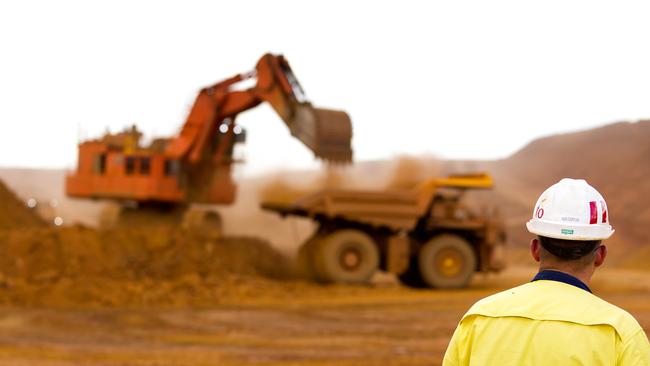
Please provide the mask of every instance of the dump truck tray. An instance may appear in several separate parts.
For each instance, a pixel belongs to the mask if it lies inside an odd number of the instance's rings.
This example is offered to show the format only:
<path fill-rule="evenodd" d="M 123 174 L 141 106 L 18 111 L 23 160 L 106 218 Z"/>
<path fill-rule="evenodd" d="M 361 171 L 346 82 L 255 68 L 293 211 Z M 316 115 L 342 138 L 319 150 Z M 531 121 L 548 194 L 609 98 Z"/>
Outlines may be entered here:
<path fill-rule="evenodd" d="M 284 216 L 298 216 L 315 218 L 340 219 L 380 227 L 384 227 L 394 230 L 410 230 L 414 227 L 427 208 L 427 202 L 415 191 L 375 191 L 337 190 L 325 190 L 303 197 L 291 203 L 285 203 L 263 202 L 261 207 L 266 210 L 273 211 Z"/>
<path fill-rule="evenodd" d="M 395 231 L 410 230 L 414 229 L 419 219 L 426 215 L 434 198 L 441 189 L 465 190 L 470 189 L 488 189 L 492 187 L 492 178 L 486 173 L 456 174 L 441 178 L 434 178 L 424 182 L 416 189 L 410 190 L 385 190 L 381 191 L 361 190 L 324 190 L 302 197 L 291 203 L 280 203 L 268 201 L 261 204 L 262 209 L 273 211 L 284 216 L 289 215 L 331 220 L 343 220 L 376 227 L 384 227 Z"/>

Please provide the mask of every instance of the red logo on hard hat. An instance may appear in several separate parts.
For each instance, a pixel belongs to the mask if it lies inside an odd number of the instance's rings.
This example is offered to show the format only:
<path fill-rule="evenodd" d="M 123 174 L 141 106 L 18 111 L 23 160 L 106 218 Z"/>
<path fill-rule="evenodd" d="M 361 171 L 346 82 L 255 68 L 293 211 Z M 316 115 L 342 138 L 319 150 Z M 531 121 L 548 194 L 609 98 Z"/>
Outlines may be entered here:
<path fill-rule="evenodd" d="M 605 202 L 606 201 L 601 200 L 600 203 L 601 203 L 602 219 L 602 223 L 606 223 L 607 221 L 607 208 Z"/>
<path fill-rule="evenodd" d="M 590 224 L 596 224 L 597 222 L 598 215 L 597 214 L 597 210 L 596 201 L 591 201 L 589 202 L 590 210 Z"/>
<path fill-rule="evenodd" d="M 536 210 L 536 215 L 538 219 L 541 219 L 543 217 L 544 213 L 544 209 L 540 207 L 539 206 Z"/>

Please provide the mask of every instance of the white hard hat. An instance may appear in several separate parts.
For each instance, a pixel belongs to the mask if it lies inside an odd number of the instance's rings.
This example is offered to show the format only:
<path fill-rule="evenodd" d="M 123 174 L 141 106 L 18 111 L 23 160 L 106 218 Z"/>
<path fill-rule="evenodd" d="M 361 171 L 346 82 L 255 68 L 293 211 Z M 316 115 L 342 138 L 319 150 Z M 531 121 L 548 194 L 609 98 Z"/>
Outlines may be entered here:
<path fill-rule="evenodd" d="M 609 223 L 609 217 L 606 203 L 601 194 L 583 179 L 575 179 L 565 178 L 545 190 L 539 198 L 533 211 L 533 218 L 526 223 L 528 231 L 534 234 L 552 238 L 572 240 L 600 240 L 609 238 L 615 231 Z"/>

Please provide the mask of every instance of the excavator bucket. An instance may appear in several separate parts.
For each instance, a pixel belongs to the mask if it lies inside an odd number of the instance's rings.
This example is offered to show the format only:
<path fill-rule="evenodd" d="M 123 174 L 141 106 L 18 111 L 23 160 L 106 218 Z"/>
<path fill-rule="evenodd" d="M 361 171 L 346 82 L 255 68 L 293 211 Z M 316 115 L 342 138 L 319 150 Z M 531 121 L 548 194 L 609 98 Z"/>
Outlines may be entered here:
<path fill-rule="evenodd" d="M 303 103 L 296 107 L 293 117 L 288 125 L 292 135 L 304 143 L 314 153 L 316 157 L 329 162 L 340 163 L 347 163 L 352 161 L 352 150 L 351 146 L 352 132 L 352 126 L 350 118 L 346 112 L 319 108 L 314 108 L 310 103 Z"/>

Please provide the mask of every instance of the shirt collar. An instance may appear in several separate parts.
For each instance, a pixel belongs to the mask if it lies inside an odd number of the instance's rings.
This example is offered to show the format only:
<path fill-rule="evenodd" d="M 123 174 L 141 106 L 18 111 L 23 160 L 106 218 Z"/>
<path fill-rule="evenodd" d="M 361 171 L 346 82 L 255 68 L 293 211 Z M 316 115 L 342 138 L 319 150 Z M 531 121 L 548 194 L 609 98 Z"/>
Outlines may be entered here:
<path fill-rule="evenodd" d="M 580 280 L 573 276 L 563 272 L 555 270 L 542 270 L 533 278 L 532 282 L 540 280 L 548 280 L 560 282 L 568 284 L 582 289 L 591 293 L 592 292 L 588 286 Z"/>

